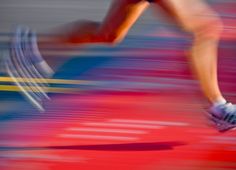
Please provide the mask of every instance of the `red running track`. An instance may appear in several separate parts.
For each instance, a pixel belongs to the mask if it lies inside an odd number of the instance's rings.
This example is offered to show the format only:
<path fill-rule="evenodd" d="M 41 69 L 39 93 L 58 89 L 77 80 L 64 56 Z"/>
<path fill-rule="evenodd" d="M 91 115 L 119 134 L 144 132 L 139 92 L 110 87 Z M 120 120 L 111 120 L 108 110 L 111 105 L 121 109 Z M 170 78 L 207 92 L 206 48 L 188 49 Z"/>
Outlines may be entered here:
<path fill-rule="evenodd" d="M 120 170 L 155 170 L 159 169 L 164 170 L 212 170 L 223 169 L 227 170 L 236 168 L 236 135 L 234 130 L 223 134 L 216 131 L 213 127 L 209 126 L 200 102 L 195 94 L 187 93 L 181 94 L 178 92 L 169 94 L 166 92 L 155 94 L 148 93 L 144 94 L 133 93 L 93 94 L 58 96 L 54 98 L 54 102 L 45 115 L 45 119 L 41 114 L 40 118 L 27 120 L 17 120 L 6 123 L 3 125 L 7 130 L 5 134 L 1 130 L 1 149 L 0 170 L 18 170 L 22 169 L 27 170 L 84 170 L 103 169 L 108 170 L 113 169 Z M 50 117 L 51 113 L 55 117 Z"/>

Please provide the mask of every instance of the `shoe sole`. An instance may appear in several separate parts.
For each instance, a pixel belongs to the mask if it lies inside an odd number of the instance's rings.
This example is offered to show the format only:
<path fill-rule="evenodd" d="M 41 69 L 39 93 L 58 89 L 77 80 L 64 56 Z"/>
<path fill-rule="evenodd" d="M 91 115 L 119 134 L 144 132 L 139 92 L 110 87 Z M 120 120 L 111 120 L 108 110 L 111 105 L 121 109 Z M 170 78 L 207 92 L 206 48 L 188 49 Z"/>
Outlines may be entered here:
<path fill-rule="evenodd" d="M 218 129 L 218 131 L 223 133 L 224 132 L 235 129 L 236 128 L 236 124 L 233 125 L 225 121 L 220 119 L 212 114 L 213 113 L 207 112 L 208 116 L 208 118 L 212 123 L 213 121 L 214 126 Z"/>

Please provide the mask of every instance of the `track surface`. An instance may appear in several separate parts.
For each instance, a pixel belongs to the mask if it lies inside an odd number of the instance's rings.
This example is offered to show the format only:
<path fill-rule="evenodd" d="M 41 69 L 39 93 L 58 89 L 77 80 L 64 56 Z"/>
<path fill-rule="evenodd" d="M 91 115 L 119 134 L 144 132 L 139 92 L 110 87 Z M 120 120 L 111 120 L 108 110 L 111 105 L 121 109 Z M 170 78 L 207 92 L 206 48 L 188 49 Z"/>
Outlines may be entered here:
<path fill-rule="evenodd" d="M 209 124 L 205 114 L 207 103 L 202 96 L 197 83 L 191 76 L 184 54 L 190 43 L 184 34 L 175 29 L 169 32 L 159 32 L 151 31 L 147 34 L 129 35 L 125 41 L 117 47 L 91 47 L 87 49 L 78 49 L 80 54 L 76 55 L 62 66 L 53 78 L 55 82 L 51 84 L 50 95 L 52 100 L 45 103 L 46 113 L 39 113 L 28 104 L 9 80 L 5 79 L 6 74 L 2 74 L 0 92 L 1 101 L 0 108 L 0 170 L 7 170 L 87 170 L 99 169 L 132 170 L 225 170 L 236 169 L 236 131 L 231 131 L 222 134 Z M 236 104 L 235 49 L 234 29 L 225 31 L 219 50 L 219 78 L 221 87 L 226 97 Z M 234 26 L 235 20 L 234 10 L 230 11 L 233 1 L 231 6 L 220 7 L 215 4 L 216 9 L 219 9 L 224 17 L 224 22 Z"/>

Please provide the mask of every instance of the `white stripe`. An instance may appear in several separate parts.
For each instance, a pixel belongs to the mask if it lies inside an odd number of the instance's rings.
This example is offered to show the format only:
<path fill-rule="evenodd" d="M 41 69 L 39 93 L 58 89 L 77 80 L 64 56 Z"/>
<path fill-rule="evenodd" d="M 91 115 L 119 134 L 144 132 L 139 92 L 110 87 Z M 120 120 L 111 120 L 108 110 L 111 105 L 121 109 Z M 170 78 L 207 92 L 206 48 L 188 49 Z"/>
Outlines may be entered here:
<path fill-rule="evenodd" d="M 164 121 L 160 121 L 144 120 L 140 120 L 124 119 L 112 119 L 108 121 L 112 122 L 125 123 L 145 124 L 158 125 L 173 126 L 187 126 L 190 124 L 183 122 L 176 122 Z"/>
<path fill-rule="evenodd" d="M 99 123 L 89 122 L 87 123 L 82 123 L 83 125 L 92 126 L 100 126 L 105 127 L 103 126 L 108 127 L 106 126 L 113 127 L 117 127 L 128 128 L 126 127 L 130 128 L 134 128 L 147 129 L 158 129 L 162 128 L 161 126 L 153 125 L 142 125 L 138 124 L 122 123 L 108 123 L 110 122 L 103 123 Z"/>
<path fill-rule="evenodd" d="M 26 159 L 26 160 L 28 159 L 45 160 L 50 160 L 64 162 L 75 162 L 84 161 L 85 159 L 78 157 L 72 158 L 74 157 L 64 157 L 56 155 L 37 154 L 33 154 L 17 153 L 7 153 L 2 156 L 0 156 L 0 158 L 5 159 L 18 159 L 16 160 L 23 159 L 21 160 Z"/>
<path fill-rule="evenodd" d="M 117 136 L 112 136 L 96 135 L 86 135 L 70 134 L 61 134 L 60 137 L 65 138 L 73 138 L 78 139 L 76 138 L 89 139 L 93 139 L 108 140 L 116 140 L 127 141 L 132 140 L 136 140 L 139 138 L 133 137 Z"/>
<path fill-rule="evenodd" d="M 141 130 L 131 130 L 117 129 L 113 129 L 97 128 L 69 128 L 66 130 L 73 131 L 81 131 L 85 132 L 83 131 L 88 132 L 103 132 L 107 133 L 105 132 L 110 133 L 108 132 L 115 133 L 122 133 L 137 134 L 144 134 L 148 132 Z"/>

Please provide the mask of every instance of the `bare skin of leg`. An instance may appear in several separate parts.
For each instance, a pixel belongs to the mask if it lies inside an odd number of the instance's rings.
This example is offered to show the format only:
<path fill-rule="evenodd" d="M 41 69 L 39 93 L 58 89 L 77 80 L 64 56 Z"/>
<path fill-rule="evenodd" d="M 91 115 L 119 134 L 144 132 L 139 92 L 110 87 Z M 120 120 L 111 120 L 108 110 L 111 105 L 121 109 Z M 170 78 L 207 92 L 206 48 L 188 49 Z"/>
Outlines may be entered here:
<path fill-rule="evenodd" d="M 55 39 L 50 38 L 45 40 L 46 39 L 41 39 L 41 43 L 42 47 L 46 42 L 53 42 L 57 45 L 63 45 L 64 48 L 66 44 L 70 45 L 78 45 L 96 43 L 115 44 L 121 41 L 126 35 L 132 26 L 149 5 L 148 1 L 142 0 L 114 0 L 110 7 L 107 15 L 101 23 L 92 21 L 79 21 L 69 24 L 68 24 L 61 28 L 55 36 Z"/>
<path fill-rule="evenodd" d="M 203 91 L 205 95 L 209 100 L 210 102 L 214 103 L 224 99 L 219 88 L 217 77 L 217 59 L 218 43 L 220 35 L 222 28 L 222 24 L 219 18 L 215 12 L 205 3 L 201 0 L 165 0 L 164 3 L 174 16 L 183 29 L 193 34 L 194 40 L 190 56 L 190 63 L 199 81 Z"/>
<path fill-rule="evenodd" d="M 145 10 L 150 4 L 145 0 L 114 0 L 111 5 L 108 11 L 107 15 L 101 23 L 92 21 L 86 21 L 86 20 L 74 22 L 75 23 L 67 24 L 57 30 L 59 31 L 53 31 L 59 33 L 53 34 L 56 36 L 44 37 L 39 37 L 39 45 L 40 51 L 43 56 L 48 56 L 48 51 L 44 50 L 53 46 L 53 48 L 61 48 L 66 49 L 67 46 L 71 52 L 71 47 L 84 45 L 91 44 L 96 43 L 94 44 L 100 43 L 112 45 L 119 43 L 126 35 L 130 29 L 139 17 Z M 63 58 L 55 61 L 53 58 L 47 57 L 46 58 L 47 61 L 53 69 L 56 69 L 69 58 Z"/>

